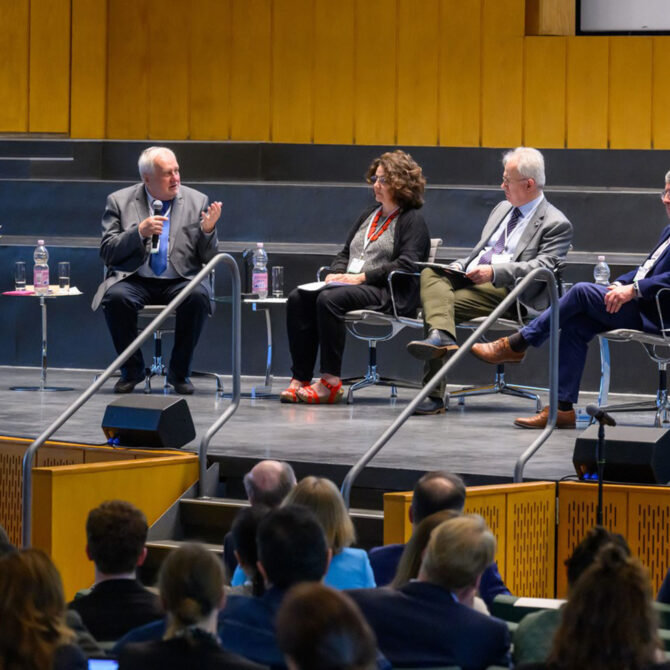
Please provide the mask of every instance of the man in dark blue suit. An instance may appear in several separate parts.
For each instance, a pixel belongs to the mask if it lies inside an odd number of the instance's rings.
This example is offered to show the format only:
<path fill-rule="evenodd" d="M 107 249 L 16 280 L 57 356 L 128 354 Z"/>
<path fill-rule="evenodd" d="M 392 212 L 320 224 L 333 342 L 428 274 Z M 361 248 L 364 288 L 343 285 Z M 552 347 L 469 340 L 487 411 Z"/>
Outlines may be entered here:
<path fill-rule="evenodd" d="M 559 300 L 559 323 L 560 327 L 558 409 L 557 428 L 575 428 L 575 414 L 573 406 L 577 399 L 589 341 L 599 333 L 616 329 L 633 329 L 653 333 L 659 332 L 661 327 L 655 298 L 661 289 L 670 287 L 670 226 L 666 226 L 654 248 L 641 266 L 622 275 L 607 286 L 588 283 L 577 283 Z M 549 338 L 550 310 L 548 309 L 513 336 L 502 338 L 490 343 L 473 344 L 472 353 L 480 359 L 493 364 L 508 362 L 521 362 L 528 346 L 538 347 Z M 515 419 L 515 425 L 526 428 L 545 428 L 548 417 L 548 406 L 533 417 Z M 664 192 L 660 195 L 670 219 L 670 172 L 667 172 Z M 661 300 L 662 307 L 670 308 L 670 296 Z"/>
<path fill-rule="evenodd" d="M 418 577 L 398 589 L 383 588 L 346 591 L 358 605 L 376 634 L 380 650 L 394 667 L 458 666 L 464 670 L 484 669 L 491 665 L 509 666 L 510 637 L 507 625 L 502 621 L 475 611 L 472 606 L 483 571 L 493 560 L 496 545 L 494 537 L 480 516 L 464 515 L 446 521 L 434 530 L 424 555 Z"/>
<path fill-rule="evenodd" d="M 424 474 L 415 485 L 411 505 L 409 511 L 409 519 L 414 529 L 427 517 L 437 512 L 452 510 L 462 514 L 465 505 L 466 489 L 464 482 L 459 476 L 445 471 L 434 471 Z M 377 586 L 384 586 L 393 581 L 405 544 L 388 544 L 383 546 L 372 548 L 368 553 Z M 489 607 L 497 594 L 510 594 L 498 570 L 497 564 L 494 562 L 485 569 L 479 587 L 481 597 Z"/>

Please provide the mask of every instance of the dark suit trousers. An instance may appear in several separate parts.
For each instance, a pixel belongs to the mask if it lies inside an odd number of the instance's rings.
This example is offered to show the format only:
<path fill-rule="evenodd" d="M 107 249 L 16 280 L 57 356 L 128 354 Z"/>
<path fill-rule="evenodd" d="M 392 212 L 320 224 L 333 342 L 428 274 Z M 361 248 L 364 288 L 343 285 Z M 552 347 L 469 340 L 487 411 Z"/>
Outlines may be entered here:
<path fill-rule="evenodd" d="M 119 355 L 137 336 L 137 313 L 145 304 L 167 304 L 182 290 L 189 280 L 180 278 L 174 279 L 161 279 L 145 278 L 134 275 L 112 285 L 105 294 L 101 302 L 107 323 L 116 350 Z M 176 317 L 174 343 L 169 366 L 170 372 L 179 379 L 189 376 L 193 353 L 207 316 L 211 312 L 208 294 L 204 286 L 200 286 L 176 309 Z M 123 377 L 129 379 L 137 379 L 144 376 L 144 363 L 141 350 L 137 350 L 121 368 Z"/>
<path fill-rule="evenodd" d="M 318 292 L 303 291 L 296 289 L 289 294 L 287 304 L 287 327 L 290 351 L 293 363 L 292 368 L 293 378 L 302 381 L 311 381 L 318 351 L 320 347 L 320 372 L 340 377 L 346 336 L 346 328 L 342 319 L 346 312 L 358 309 L 383 309 L 388 301 L 388 290 L 375 286 L 362 284 L 328 288 Z"/>
<path fill-rule="evenodd" d="M 578 400 L 579 388 L 587 354 L 588 344 L 598 333 L 621 328 L 642 330 L 642 321 L 637 299 L 623 305 L 618 312 L 613 314 L 607 313 L 604 300 L 608 287 L 590 283 L 577 283 L 559 300 L 559 325 L 560 329 L 559 350 L 559 379 L 558 400 L 574 403 Z M 550 310 L 548 309 L 520 331 L 525 340 L 534 347 L 538 347 L 549 338 L 550 318 Z"/>

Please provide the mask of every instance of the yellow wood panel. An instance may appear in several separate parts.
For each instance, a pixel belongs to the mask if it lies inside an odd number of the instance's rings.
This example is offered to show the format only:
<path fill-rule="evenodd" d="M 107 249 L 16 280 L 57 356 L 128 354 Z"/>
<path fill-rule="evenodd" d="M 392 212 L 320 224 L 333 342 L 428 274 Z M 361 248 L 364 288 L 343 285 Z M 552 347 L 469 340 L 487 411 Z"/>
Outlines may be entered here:
<path fill-rule="evenodd" d="M 33 509 L 33 546 L 43 549 L 51 556 L 61 573 L 67 600 L 78 590 L 91 585 L 93 578 L 93 566 L 85 554 L 85 523 L 89 510 L 105 500 L 114 498 L 128 500 L 143 510 L 150 525 L 198 478 L 198 462 L 195 454 L 188 458 L 173 457 L 89 465 L 70 468 L 42 468 L 34 470 Z"/>
<path fill-rule="evenodd" d="M 154 139 L 187 139 L 189 135 L 189 64 L 190 56 L 189 49 L 183 47 L 190 44 L 190 18 L 196 7 L 182 0 L 149 0 L 149 19 L 147 35 L 148 43 L 151 47 L 148 51 L 149 88 L 148 92 L 149 110 L 149 138 Z M 210 48 L 215 48 L 214 44 L 210 44 Z"/>
<path fill-rule="evenodd" d="M 108 38 L 107 123 L 107 137 L 125 139 L 144 139 L 148 137 L 148 51 L 150 47 L 148 40 L 148 24 L 149 20 L 147 0 L 108 0 L 109 5 Z M 164 92 L 169 96 L 169 87 Z"/>
<path fill-rule="evenodd" d="M 191 31 L 190 76 L 190 138 L 196 140 L 227 140 L 230 136 L 230 93 L 231 19 L 232 15 L 231 0 L 197 0 L 194 12 L 192 4 L 190 9 Z"/>
<path fill-rule="evenodd" d="M 481 110 L 481 2 L 473 1 L 464 3 L 460 0 L 442 0 L 440 9 L 439 30 L 440 35 L 439 54 L 439 78 L 438 85 L 439 107 L 438 114 L 439 136 L 439 144 L 445 146 L 480 146 Z"/>
<path fill-rule="evenodd" d="M 545 35 L 566 36 L 575 34 L 576 24 L 576 10 L 574 0 L 526 0 L 526 35 Z"/>
<path fill-rule="evenodd" d="M 384 494 L 383 498 L 384 502 L 384 544 L 398 543 L 403 544 L 407 542 L 410 538 L 412 533 L 412 525 L 409 520 L 409 511 L 411 504 L 412 496 L 412 492 L 394 492 Z"/>
<path fill-rule="evenodd" d="M 356 144 L 396 144 L 397 106 L 397 27 L 396 20 L 397 0 L 368 0 L 355 3 L 355 98 L 354 135 Z"/>
<path fill-rule="evenodd" d="M 613 149 L 651 149 L 652 87 L 652 38 L 636 37 L 610 37 L 609 96 L 609 147 Z"/>
<path fill-rule="evenodd" d="M 29 84 L 29 132 L 64 133 L 69 132 L 70 104 L 70 0 L 30 0 L 30 61 Z"/>
<path fill-rule="evenodd" d="M 272 112 L 271 140 L 278 142 L 313 142 L 313 73 L 314 0 L 274 0 L 272 38 L 272 86 L 271 90 Z"/>
<path fill-rule="evenodd" d="M 71 128 L 70 132 L 71 138 L 103 138 L 105 134 L 106 104 L 107 34 L 107 0 L 72 0 Z"/>
<path fill-rule="evenodd" d="M 567 39 L 567 90 L 566 97 L 567 115 L 567 127 L 566 132 L 568 148 L 608 148 L 608 40 L 602 37 L 575 37 Z"/>
<path fill-rule="evenodd" d="M 270 136 L 270 88 L 271 66 L 271 9 L 270 0 L 236 0 L 232 5 L 232 43 L 230 95 L 231 105 L 231 140 L 268 140 Z"/>
<path fill-rule="evenodd" d="M 507 529 L 506 507 L 507 503 L 507 494 L 503 492 L 497 493 L 493 492 L 483 493 L 479 495 L 470 495 L 468 491 L 464 513 L 475 514 L 482 516 L 493 533 L 496 540 L 496 562 L 504 581 L 506 577 Z"/>
<path fill-rule="evenodd" d="M 341 0 L 336 4 L 326 0 L 316 0 L 315 12 L 314 68 L 314 143 L 337 143 L 348 144 L 353 143 L 354 101 L 354 0 Z"/>
<path fill-rule="evenodd" d="M 654 149 L 670 149 L 670 124 L 668 120 L 668 111 L 670 107 L 670 88 L 667 84 L 667 65 L 670 61 L 670 37 L 665 36 L 653 37 L 653 58 L 652 69 L 653 73 L 652 86 L 652 144 Z"/>
<path fill-rule="evenodd" d="M 524 113 L 524 130 L 523 143 L 528 146 L 547 148 L 565 148 L 565 120 L 566 72 L 566 42 L 564 38 L 556 37 L 530 37 L 525 40 Z"/>
<path fill-rule="evenodd" d="M 525 8 L 523 0 L 484 0 L 482 20 L 482 86 L 481 139 L 482 147 L 512 147 L 520 144 L 522 136 L 523 84 L 523 40 L 525 20 Z"/>
<path fill-rule="evenodd" d="M 29 27 L 29 0 L 4 0 L 0 5 L 0 61 L 3 65 L 0 69 L 0 132 L 26 132 L 28 128 Z"/>

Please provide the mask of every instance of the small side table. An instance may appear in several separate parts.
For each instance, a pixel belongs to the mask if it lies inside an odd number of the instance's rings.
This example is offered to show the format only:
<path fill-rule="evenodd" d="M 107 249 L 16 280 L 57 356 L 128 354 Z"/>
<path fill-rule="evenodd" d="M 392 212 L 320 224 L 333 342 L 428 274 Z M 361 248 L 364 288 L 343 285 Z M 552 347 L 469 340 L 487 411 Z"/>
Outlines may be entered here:
<path fill-rule="evenodd" d="M 4 292 L 2 295 L 13 297 L 30 298 L 38 299 L 41 311 L 42 337 L 41 351 L 42 353 L 42 364 L 40 386 L 12 386 L 9 390 L 16 391 L 41 391 L 45 392 L 68 391 L 74 390 L 72 387 L 65 387 L 47 386 L 47 311 L 46 304 L 48 299 L 63 298 L 73 296 L 84 295 L 75 287 L 71 287 L 66 291 L 62 291 L 58 286 L 50 285 L 48 294 L 41 295 L 35 294 L 33 286 L 26 286 L 26 291 L 12 291 Z"/>

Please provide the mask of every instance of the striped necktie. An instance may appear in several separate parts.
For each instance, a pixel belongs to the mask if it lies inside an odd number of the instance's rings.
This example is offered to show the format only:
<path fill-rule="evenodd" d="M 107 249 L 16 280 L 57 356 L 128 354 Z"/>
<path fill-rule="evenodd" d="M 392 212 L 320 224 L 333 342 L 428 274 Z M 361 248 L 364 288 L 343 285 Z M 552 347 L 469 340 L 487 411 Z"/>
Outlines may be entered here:
<path fill-rule="evenodd" d="M 505 249 L 506 243 L 510 235 L 516 226 L 522 214 L 519 208 L 515 207 L 509 220 L 506 227 L 506 231 L 499 236 L 493 247 L 483 254 L 479 260 L 479 265 L 490 265 L 494 254 L 500 254 Z"/>

